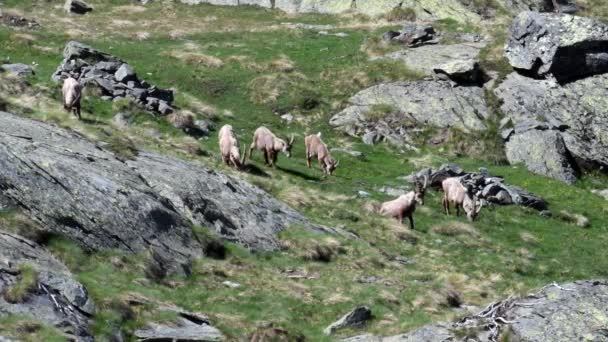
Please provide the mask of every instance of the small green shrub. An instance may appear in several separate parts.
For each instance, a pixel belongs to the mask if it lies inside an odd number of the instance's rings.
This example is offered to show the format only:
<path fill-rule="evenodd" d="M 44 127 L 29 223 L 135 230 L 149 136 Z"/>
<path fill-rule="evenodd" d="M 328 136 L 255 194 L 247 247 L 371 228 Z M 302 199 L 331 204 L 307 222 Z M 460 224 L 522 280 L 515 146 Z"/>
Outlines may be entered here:
<path fill-rule="evenodd" d="M 19 277 L 18 281 L 7 289 L 4 294 L 4 298 L 7 302 L 12 303 L 21 303 L 27 300 L 28 296 L 36 289 L 38 282 L 38 273 L 34 267 L 28 264 L 21 264 L 19 267 Z"/>
<path fill-rule="evenodd" d="M 387 104 L 376 104 L 371 107 L 369 111 L 364 114 L 365 119 L 371 121 L 378 121 L 387 117 L 388 116 L 397 112 L 397 110 L 394 106 Z"/>

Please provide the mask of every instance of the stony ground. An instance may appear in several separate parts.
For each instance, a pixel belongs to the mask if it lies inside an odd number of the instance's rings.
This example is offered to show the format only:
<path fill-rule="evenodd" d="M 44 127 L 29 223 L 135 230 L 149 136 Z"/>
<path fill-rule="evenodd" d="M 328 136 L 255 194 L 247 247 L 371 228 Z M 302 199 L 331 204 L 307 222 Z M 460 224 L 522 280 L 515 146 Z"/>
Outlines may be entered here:
<path fill-rule="evenodd" d="M 501 102 L 493 95 L 496 87 L 512 70 L 503 55 L 508 26 L 514 15 L 500 5 L 491 18 L 467 21 L 461 17 L 423 18 L 440 33 L 442 44 L 478 44 L 476 36 L 484 37 L 478 63 L 498 80 L 475 89 L 452 88 L 484 98 L 488 112 L 477 116 L 475 101 L 462 118 L 462 130 L 443 130 L 440 115 L 432 128 L 419 124 L 424 119 L 413 117 L 405 122 L 392 114 L 403 102 L 366 104 L 366 113 L 355 113 L 376 122 L 389 118 L 407 129 L 407 144 L 391 144 L 389 138 L 372 146 L 361 142 L 359 131 L 333 130 L 334 115 L 358 108 L 351 97 L 381 83 L 416 81 L 405 86 L 393 83 L 383 95 L 404 87 L 417 94 L 445 88 L 407 61 L 411 59 L 376 57 L 404 53 L 402 45 L 382 43 L 383 32 L 402 29 L 404 17 L 373 19 L 355 12 L 338 15 L 292 14 L 252 7 L 189 6 L 171 1 L 155 1 L 145 7 L 129 1 L 89 1 L 96 9 L 83 16 L 65 14 L 59 1 L 2 1 L 2 15 L 24 16 L 40 25 L 0 25 L 0 59 L 34 66 L 36 74 L 22 80 L 0 73 L 0 110 L 58 125 L 48 130 L 69 130 L 82 141 L 61 156 L 85 166 L 89 161 L 77 158 L 81 144 L 104 147 L 95 156 L 113 159 L 104 167 L 135 175 L 134 171 L 117 164 L 138 165 L 148 156 L 137 149 L 184 160 L 202 169 L 208 168 L 251 183 L 306 216 L 276 236 L 278 250 L 251 252 L 248 240 L 224 239 L 206 220 L 197 221 L 183 236 L 195 236 L 205 256 L 194 260 L 186 274 L 164 274 L 159 258 L 138 248 L 90 248 L 87 233 L 77 237 L 68 232 L 82 229 L 63 222 L 60 230 L 44 223 L 53 207 L 37 211 L 2 204 L 0 223 L 3 231 L 19 234 L 39 244 L 40 256 L 29 258 L 63 263 L 96 304 L 89 332 L 99 340 L 111 340 L 119 334 L 132 341 L 151 323 L 205 326 L 206 319 L 229 340 L 243 340 L 271 325 L 289 332 L 288 341 L 303 335 L 309 341 L 333 340 L 322 332 L 330 324 L 357 306 L 367 305 L 374 318 L 361 328 L 338 330 L 334 336 L 345 337 L 367 333 L 386 336 L 410 331 L 432 322 L 448 321 L 511 295 L 524 295 L 549 283 L 608 277 L 607 226 L 608 201 L 591 191 L 608 189 L 608 178 L 599 171 L 586 173 L 569 184 L 533 173 L 521 164 L 508 165 L 499 128 Z M 63 59 L 62 50 L 69 40 L 77 40 L 128 62 L 141 79 L 175 92 L 175 114 L 194 117 L 215 127 L 208 137 L 193 137 L 170 123 L 176 120 L 156 115 L 124 101 L 103 101 L 95 89 L 87 89 L 83 104 L 83 121 L 76 120 L 61 109 L 59 86 L 50 79 Z M 428 191 L 425 206 L 417 208 L 415 231 L 368 211 L 369 203 L 390 199 L 412 186 L 404 177 L 427 167 L 436 168 L 445 163 L 456 163 L 469 172 L 482 168 L 546 199 L 552 217 L 541 216 L 536 209 L 519 206 L 486 206 L 475 223 L 441 213 L 441 192 Z M 243 146 L 249 145 L 254 128 L 263 124 L 282 135 L 297 135 L 292 159 L 280 155 L 277 169 L 267 169 L 260 154 L 254 156 L 247 172 L 237 172 L 222 165 L 217 150 L 217 128 L 228 123 L 234 126 Z M 64 332 L 29 315 L 6 315 L 0 309 L 0 335 L 20 340 L 65 340 Z M 329 145 L 352 153 L 333 152 L 342 163 L 333 177 L 323 177 L 319 169 L 305 167 L 303 135 L 319 132 Z M 27 303 L 46 298 L 19 274 L 37 275 L 19 262 L 5 267 L 0 260 L 0 286 Z M 168 179 L 164 172 L 158 184 L 171 183 L 183 199 L 196 180 L 192 176 Z M 582 2 L 584 15 L 608 19 L 605 4 L 592 0 Z M 21 141 L 6 151 L 27 150 L 30 140 L 5 136 L 2 141 Z M 308 219 L 315 226 L 324 225 L 342 233 L 319 234 L 306 228 Z M 68 306 L 74 292 L 49 280 Z M 61 278 L 67 270 L 58 265 L 56 274 L 37 274 L 38 279 Z M 179 219 L 191 219 L 188 204 Z M 385 133 L 402 142 L 401 131 Z M 0 243 L 17 245 L 7 234 Z M 128 120 L 118 122 L 114 116 L 121 111 Z M 588 221 L 584 228 L 577 225 L 581 215 Z M 277 218 L 279 213 L 270 209 L 263 214 Z M 30 192 L 26 199 L 35 205 L 36 195 Z M 12 164 L 2 170 L 25 170 Z M 38 161 L 34 154 L 23 165 Z M 148 197 L 154 191 L 138 188 Z M 180 173 L 167 166 L 165 173 Z"/>

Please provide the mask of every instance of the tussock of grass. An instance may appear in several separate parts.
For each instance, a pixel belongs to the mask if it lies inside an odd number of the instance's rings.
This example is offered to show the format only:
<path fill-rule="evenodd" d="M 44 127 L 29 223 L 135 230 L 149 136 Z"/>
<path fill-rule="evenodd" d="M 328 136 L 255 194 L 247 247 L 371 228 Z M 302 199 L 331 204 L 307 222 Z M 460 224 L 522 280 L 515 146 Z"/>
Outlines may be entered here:
<path fill-rule="evenodd" d="M 163 53 L 174 58 L 181 60 L 186 63 L 195 66 L 203 66 L 209 68 L 219 68 L 223 67 L 224 63 L 222 60 L 216 57 L 197 52 L 182 51 L 178 50 L 174 50 L 169 52 Z"/>
<path fill-rule="evenodd" d="M 387 104 L 376 104 L 371 107 L 369 111 L 364 114 L 366 120 L 373 121 L 378 121 L 387 117 L 388 116 L 397 112 L 397 110 L 394 106 Z"/>
<path fill-rule="evenodd" d="M 38 285 L 38 273 L 36 269 L 32 266 L 28 264 L 21 264 L 18 269 L 19 273 L 17 282 L 13 284 L 4 292 L 3 296 L 6 301 L 10 303 L 21 303 L 25 302 L 30 294 L 35 291 Z"/>
<path fill-rule="evenodd" d="M 430 228 L 430 231 L 437 234 L 448 236 L 459 236 L 463 235 L 475 237 L 475 236 L 479 236 L 480 233 L 471 225 L 463 222 L 455 221 L 449 221 L 447 222 L 442 222 L 441 224 L 435 225 Z"/>

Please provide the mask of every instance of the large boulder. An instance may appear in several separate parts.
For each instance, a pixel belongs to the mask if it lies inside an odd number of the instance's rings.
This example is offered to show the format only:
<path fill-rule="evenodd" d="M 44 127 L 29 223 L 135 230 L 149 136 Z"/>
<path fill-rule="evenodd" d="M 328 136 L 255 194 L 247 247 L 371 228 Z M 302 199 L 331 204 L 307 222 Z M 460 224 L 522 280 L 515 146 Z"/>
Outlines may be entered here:
<path fill-rule="evenodd" d="M 576 173 L 571 164 L 569 159 L 569 155 L 560 132 L 553 130 L 532 129 L 525 132 L 511 136 L 506 145 L 506 155 L 508 160 L 511 164 L 520 163 L 524 163 L 530 171 L 557 179 L 567 183 L 573 183 L 576 179 Z"/>
<path fill-rule="evenodd" d="M 439 70 L 460 68 L 464 65 L 472 65 L 471 71 L 477 68 L 476 64 L 478 63 L 480 50 L 485 47 L 486 43 L 482 42 L 476 43 L 463 43 L 444 45 L 425 45 L 415 48 L 406 49 L 388 54 L 379 58 L 398 60 L 403 62 L 408 68 L 425 75 L 433 75 Z"/>
<path fill-rule="evenodd" d="M 259 189 L 239 180 L 178 159 L 144 152 L 137 156 L 119 155 L 90 142 L 79 135 L 53 125 L 22 118 L 0 111 L 0 194 L 18 204 L 46 229 L 70 238 L 88 250 L 121 249 L 130 252 L 152 251 L 168 262 L 167 269 L 187 273 L 190 259 L 202 255 L 204 250 L 190 228 L 194 222 L 216 231 L 219 235 L 253 249 L 275 249 L 281 247 L 275 235 L 279 231 L 291 225 L 299 225 L 320 233 L 326 229 L 311 224 L 304 217 Z"/>
<path fill-rule="evenodd" d="M 524 297 L 493 303 L 478 314 L 465 317 L 451 323 L 431 324 L 405 334 L 386 337 L 376 336 L 368 334 L 341 340 L 351 342 L 414 342 L 477 341 L 481 342 L 500 341 L 521 341 L 534 342 L 557 341 L 608 341 L 605 328 L 608 317 L 608 280 L 585 280 L 561 285 L 553 284 L 544 287 L 537 292 Z"/>
<path fill-rule="evenodd" d="M 521 71 L 536 77 L 546 77 L 551 75 L 561 82 L 586 76 L 608 72 L 608 25 L 594 19 L 563 14 L 559 15 L 527 11 L 519 14 L 514 20 L 509 29 L 509 37 L 505 49 L 506 56 L 512 66 Z"/>
<path fill-rule="evenodd" d="M 551 171 L 552 167 L 543 169 L 533 165 L 552 164 L 548 161 L 549 157 L 566 167 L 565 173 L 557 178 L 565 180 L 563 175 L 573 173 L 567 169 L 605 168 L 608 164 L 608 99 L 605 94 L 608 84 L 608 74 L 598 75 L 561 85 L 551 80 L 539 80 L 528 78 L 517 73 L 511 73 L 493 92 L 502 101 L 501 110 L 511 122 L 512 128 L 506 127 L 504 136 L 507 140 L 507 149 L 517 153 L 515 150 L 531 136 L 543 136 L 543 139 L 535 142 L 539 143 L 551 141 L 564 143 L 566 149 L 556 146 L 548 148 L 549 153 L 530 153 L 527 159 L 513 158 L 517 161 L 524 161 L 531 170 L 550 176 L 557 176 Z M 529 130 L 553 131 L 553 133 L 528 133 Z M 529 151 L 538 147 L 528 146 Z M 565 161 L 569 161 L 572 166 L 568 167 Z M 562 157 L 556 158 L 559 153 Z M 527 135 L 518 138 L 522 134 Z"/>
<path fill-rule="evenodd" d="M 485 102 L 483 89 L 478 87 L 452 87 L 449 82 L 437 81 L 412 81 L 380 84 L 364 90 L 349 99 L 349 106 L 342 111 L 334 115 L 330 120 L 331 125 L 353 136 L 364 136 L 366 141 L 372 143 L 382 140 L 387 140 L 397 145 L 411 142 L 410 129 L 423 126 L 444 127 L 453 127 L 466 131 L 480 131 L 486 129 L 485 119 L 489 117 Z"/>
<path fill-rule="evenodd" d="M 86 288 L 74 279 L 72 275 L 65 266 L 54 258 L 41 246 L 31 241 L 10 233 L 0 231 L 0 318 L 13 315 L 23 316 L 55 327 L 64 333 L 69 340 L 84 341 L 94 341 L 88 327 L 89 323 L 88 317 L 94 313 L 94 305 L 87 292 Z M 36 284 L 22 301 L 16 302 L 8 302 L 2 294 L 19 280 L 20 270 L 25 264 L 32 267 L 37 274 Z"/>

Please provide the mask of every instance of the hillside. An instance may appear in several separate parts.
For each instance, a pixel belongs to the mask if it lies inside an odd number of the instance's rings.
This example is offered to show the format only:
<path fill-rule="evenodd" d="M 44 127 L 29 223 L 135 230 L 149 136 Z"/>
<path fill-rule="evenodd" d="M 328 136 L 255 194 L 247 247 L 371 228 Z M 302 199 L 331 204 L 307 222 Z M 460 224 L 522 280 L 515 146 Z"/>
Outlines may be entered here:
<path fill-rule="evenodd" d="M 330 341 L 360 335 L 358 341 L 381 341 L 381 337 L 418 331 L 480 312 L 490 303 L 540 293 L 549 300 L 580 300 L 572 306 L 604 305 L 605 281 L 576 282 L 608 278 L 608 136 L 608 105 L 604 93 L 608 86 L 608 5 L 599 0 L 558 1 L 565 11 L 577 7 L 575 14 L 554 14 L 551 1 L 522 0 L 320 1 L 175 1 L 87 0 L 94 10 L 82 15 L 65 12 L 62 0 L 1 0 L 0 11 L 0 87 L 0 341 L 139 341 L 164 331 L 187 340 L 272 341 Z M 415 189 L 411 175 L 438 175 L 445 167 L 487 181 L 494 184 L 476 220 L 444 215 L 439 181 L 433 176 L 422 205 L 414 212 L 415 230 L 372 211 L 373 206 Z M 218 148 L 218 130 L 227 123 L 233 127 L 243 152 L 249 148 L 255 129 L 263 125 L 281 137 L 295 136 L 291 159 L 279 153 L 276 169 L 265 166 L 262 152 L 256 151 L 241 172 L 223 164 Z M 339 165 L 332 176 L 324 176 L 316 161 L 306 167 L 304 136 L 319 132 Z M 88 81 L 82 100 L 82 121 L 63 110 L 60 78 L 81 72 Z M 372 317 L 363 326 L 338 329 L 329 337 L 323 329 L 360 305 L 371 309 Z M 598 309 L 580 327 L 598 341 L 606 340 L 608 312 Z M 128 64 L 134 73 L 117 82 L 112 65 Z M 566 292 L 554 295 L 559 287 L 581 289 L 581 297 Z M 27 66 L 18 76 L 6 64 L 21 63 Z M 463 339 L 474 332 L 449 331 Z M 508 193 L 508 200 L 498 200 L 501 189 Z M 519 324 L 514 333 L 527 330 Z"/>

